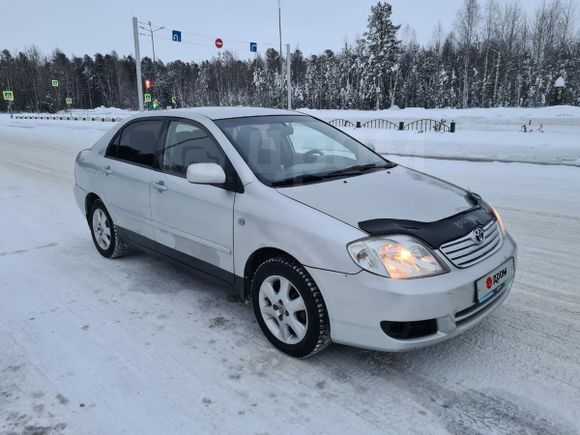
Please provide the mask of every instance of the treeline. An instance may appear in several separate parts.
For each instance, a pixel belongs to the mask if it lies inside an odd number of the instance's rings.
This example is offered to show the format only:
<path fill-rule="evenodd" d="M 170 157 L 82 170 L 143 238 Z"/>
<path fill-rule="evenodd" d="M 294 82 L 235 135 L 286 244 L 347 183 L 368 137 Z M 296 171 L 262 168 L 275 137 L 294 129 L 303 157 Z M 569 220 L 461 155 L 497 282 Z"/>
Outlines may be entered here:
<path fill-rule="evenodd" d="M 576 14 L 574 1 L 554 0 L 539 7 L 532 17 L 527 16 L 516 0 L 501 4 L 496 0 L 481 4 L 476 0 L 464 0 L 452 31 L 445 33 L 439 24 L 435 29 L 430 43 L 418 44 L 412 29 L 391 23 L 391 5 L 380 2 L 371 8 L 366 31 L 352 44 L 347 44 L 338 52 L 327 50 L 320 54 L 306 57 L 299 49 L 292 52 L 293 107 L 367 109 L 393 106 L 452 107 L 539 106 L 553 104 L 554 82 L 561 75 L 566 81 L 564 103 L 580 105 L 580 33 L 576 30 L 574 20 Z M 48 58 L 34 47 L 18 53 L 0 51 L 0 88 L 15 91 L 15 110 L 51 112 L 65 108 L 65 97 L 72 97 L 76 108 L 112 107 L 136 108 L 135 59 L 131 56 L 120 56 L 116 53 L 70 58 L 58 49 Z M 177 61 L 165 63 L 158 60 L 155 65 L 150 58 L 142 59 L 143 79 L 150 78 L 155 83 L 151 93 L 163 106 L 171 104 L 171 97 L 175 95 L 178 106 L 227 105 L 284 106 L 286 99 L 284 61 L 275 49 L 268 49 L 265 53 L 250 60 L 240 60 L 228 51 L 202 63 Z M 59 80 L 59 88 L 50 86 L 53 79 Z"/>

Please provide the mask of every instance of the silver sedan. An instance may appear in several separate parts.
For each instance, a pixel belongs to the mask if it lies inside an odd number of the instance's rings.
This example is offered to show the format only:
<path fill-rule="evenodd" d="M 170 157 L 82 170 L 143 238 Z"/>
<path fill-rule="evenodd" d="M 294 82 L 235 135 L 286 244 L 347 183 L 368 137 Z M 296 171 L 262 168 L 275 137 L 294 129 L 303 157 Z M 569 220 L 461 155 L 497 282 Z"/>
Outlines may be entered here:
<path fill-rule="evenodd" d="M 251 299 L 256 319 L 266 337 L 275 347 L 295 357 L 308 357 L 334 342 L 384 351 L 400 351 L 427 346 L 455 336 L 482 321 L 508 297 L 516 269 L 516 244 L 505 229 L 499 213 L 478 195 L 441 180 L 396 164 L 339 130 L 311 116 L 291 111 L 245 108 L 200 108 L 140 114 L 120 122 L 90 149 L 82 151 L 76 159 L 74 192 L 77 204 L 87 220 L 97 250 L 106 258 L 120 257 L 135 248 L 163 256 L 232 284 L 243 298 Z"/>

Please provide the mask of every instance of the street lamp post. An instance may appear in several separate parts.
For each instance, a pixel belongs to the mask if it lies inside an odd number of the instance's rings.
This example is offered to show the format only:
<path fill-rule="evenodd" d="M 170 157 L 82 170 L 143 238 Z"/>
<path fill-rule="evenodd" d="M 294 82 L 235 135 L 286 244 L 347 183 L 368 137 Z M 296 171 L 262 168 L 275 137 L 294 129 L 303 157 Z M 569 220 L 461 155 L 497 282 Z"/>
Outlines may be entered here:
<path fill-rule="evenodd" d="M 152 45 L 152 49 L 153 61 L 155 65 L 156 59 L 155 49 L 154 38 L 154 33 L 160 30 L 162 30 L 166 28 L 163 26 L 153 29 L 151 21 L 148 21 L 148 23 L 149 29 L 145 29 L 150 32 L 151 41 Z"/>
<path fill-rule="evenodd" d="M 281 0 L 278 0 L 278 13 L 279 47 L 279 55 L 280 69 L 280 73 L 283 74 L 283 69 L 284 65 L 283 61 L 282 42 L 282 37 L 281 4 Z M 284 87 L 282 83 L 280 90 L 281 100 L 279 104 L 282 105 L 284 91 Z M 288 55 L 286 60 L 287 66 L 290 61 Z M 288 106 L 290 106 L 290 101 L 288 100 Z M 290 92 L 290 88 L 288 86 L 288 92 Z M 288 94 L 288 99 L 291 97 Z"/>
<path fill-rule="evenodd" d="M 156 81 L 156 59 L 154 39 L 154 33 L 161 30 L 165 29 L 165 25 L 157 28 L 153 28 L 151 21 L 146 22 L 148 23 L 140 23 L 148 25 L 148 28 L 142 25 L 139 26 L 139 28 L 147 32 L 149 32 L 151 40 L 152 47 L 153 67 L 153 82 L 155 85 Z"/>
<path fill-rule="evenodd" d="M 286 44 L 286 68 L 287 90 L 287 109 L 292 111 L 292 95 L 291 72 L 291 63 L 290 44 Z"/>
<path fill-rule="evenodd" d="M 142 85 L 141 64 L 140 49 L 139 45 L 138 22 L 137 17 L 132 17 L 134 39 L 135 53 L 136 77 L 137 92 L 138 104 L 139 111 L 142 112 L 144 111 L 143 93 Z"/>
<path fill-rule="evenodd" d="M 281 0 L 278 0 L 278 17 L 279 37 L 279 50 L 280 60 L 282 57 L 282 36 L 281 17 Z"/>

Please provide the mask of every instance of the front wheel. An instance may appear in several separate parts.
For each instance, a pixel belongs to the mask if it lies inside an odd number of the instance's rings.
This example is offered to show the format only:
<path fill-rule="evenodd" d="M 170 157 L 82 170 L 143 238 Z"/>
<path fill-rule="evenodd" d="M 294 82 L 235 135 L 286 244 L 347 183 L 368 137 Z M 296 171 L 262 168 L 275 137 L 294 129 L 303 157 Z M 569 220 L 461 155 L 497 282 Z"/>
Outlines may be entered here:
<path fill-rule="evenodd" d="M 330 324 L 325 304 L 320 291 L 304 267 L 298 263 L 284 256 L 268 259 L 258 267 L 252 280 L 251 288 L 254 313 L 262 331 L 273 345 L 282 351 L 292 356 L 302 358 L 308 357 L 324 349 L 331 343 L 330 334 Z"/>
<path fill-rule="evenodd" d="M 127 244 L 122 235 L 114 224 L 111 217 L 101 200 L 97 200 L 92 204 L 89 216 L 88 221 L 94 243 L 100 254 L 107 258 L 116 258 L 127 254 L 129 249 Z"/>

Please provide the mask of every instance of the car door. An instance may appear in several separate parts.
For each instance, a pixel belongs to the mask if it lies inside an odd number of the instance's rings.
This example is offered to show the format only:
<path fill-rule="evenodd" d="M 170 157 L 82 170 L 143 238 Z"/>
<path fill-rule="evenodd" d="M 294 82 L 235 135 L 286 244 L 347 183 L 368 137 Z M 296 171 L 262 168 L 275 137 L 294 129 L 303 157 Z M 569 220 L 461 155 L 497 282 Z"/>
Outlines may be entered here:
<path fill-rule="evenodd" d="M 124 230 L 128 238 L 147 247 L 153 248 L 155 244 L 155 237 L 151 221 L 150 189 L 156 173 L 154 169 L 156 146 L 163 130 L 163 119 L 147 119 L 132 122 L 125 126 L 115 137 L 107 149 L 102 170 L 103 174 L 103 184 L 106 205 L 116 224 Z"/>
<path fill-rule="evenodd" d="M 235 176 L 233 168 L 216 140 L 199 124 L 186 120 L 175 119 L 167 123 L 160 159 L 160 171 L 151 187 L 151 206 L 155 237 L 160 251 L 180 261 L 233 282 L 234 263 L 233 258 L 233 215 L 235 192 L 222 186 L 194 184 L 188 182 L 186 178 L 187 167 L 194 163 L 216 163 L 223 167 L 229 180 Z"/>

